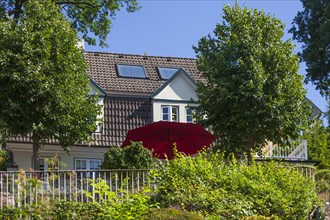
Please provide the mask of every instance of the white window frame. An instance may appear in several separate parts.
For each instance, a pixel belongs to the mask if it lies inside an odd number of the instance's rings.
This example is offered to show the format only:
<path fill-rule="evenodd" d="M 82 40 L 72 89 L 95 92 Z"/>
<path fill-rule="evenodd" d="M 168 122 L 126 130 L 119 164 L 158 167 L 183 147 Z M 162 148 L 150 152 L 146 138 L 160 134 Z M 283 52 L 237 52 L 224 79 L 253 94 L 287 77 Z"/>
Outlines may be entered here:
<path fill-rule="evenodd" d="M 97 158 L 74 158 L 74 169 L 77 170 L 99 170 L 102 162 L 102 160 Z M 78 161 L 85 161 L 86 163 L 86 169 L 78 169 L 77 166 Z M 99 162 L 99 167 L 95 168 L 91 168 L 90 163 L 92 162 Z"/>
<path fill-rule="evenodd" d="M 161 107 L 161 111 L 162 117 L 161 117 L 163 121 L 178 122 L 179 122 L 179 106 L 166 105 L 162 105 Z M 168 120 L 164 120 L 164 115 L 168 115 Z M 168 109 L 168 112 L 166 113 L 164 113 L 164 109 Z M 175 110 L 176 108 L 176 114 L 174 114 L 173 110 Z M 176 115 L 176 120 L 174 120 L 174 118 Z"/>
<path fill-rule="evenodd" d="M 48 171 L 49 166 L 48 165 L 48 160 L 54 158 L 51 156 L 40 156 L 39 159 L 40 170 L 43 171 Z M 55 170 L 59 170 L 61 169 L 60 165 L 61 165 L 60 157 L 56 157 L 57 159 L 57 169 L 53 169 Z M 32 157 L 32 165 L 33 163 L 33 155 Z"/>
<path fill-rule="evenodd" d="M 194 110 L 188 107 L 185 107 L 185 113 L 186 123 L 195 123 L 195 121 L 193 117 L 193 114 Z M 188 120 L 189 116 L 191 119 L 192 120 Z M 190 110 L 190 113 L 187 111 Z"/>

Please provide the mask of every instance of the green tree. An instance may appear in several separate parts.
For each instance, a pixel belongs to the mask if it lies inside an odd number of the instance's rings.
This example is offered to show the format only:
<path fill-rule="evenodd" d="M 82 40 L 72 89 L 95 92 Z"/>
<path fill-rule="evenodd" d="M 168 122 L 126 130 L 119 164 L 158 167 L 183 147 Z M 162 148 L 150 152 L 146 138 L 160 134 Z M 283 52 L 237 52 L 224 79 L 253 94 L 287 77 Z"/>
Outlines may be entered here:
<path fill-rule="evenodd" d="M 95 97 L 88 97 L 88 78 L 82 50 L 77 47 L 76 31 L 71 28 L 70 24 L 60 12 L 57 6 L 53 4 L 51 0 L 29 0 L 24 6 L 24 10 L 19 23 L 11 19 L 0 23 L 0 120 L 10 135 L 31 135 L 33 143 L 33 169 L 39 169 L 39 151 L 44 140 L 55 138 L 63 148 L 68 151 L 77 141 L 88 140 L 95 127 L 96 117 L 100 108 L 96 106 Z"/>
<path fill-rule="evenodd" d="M 321 169 L 330 169 L 330 128 L 326 128 L 323 124 L 321 120 L 317 120 L 311 125 L 309 129 L 305 132 L 304 137 L 307 141 L 308 147 L 308 151 L 309 159 L 313 160 L 320 161 L 320 164 L 317 166 Z"/>
<path fill-rule="evenodd" d="M 143 169 L 152 168 L 155 164 L 155 160 L 152 155 L 152 152 L 148 149 L 143 147 L 142 142 L 132 142 L 130 145 L 124 148 L 118 147 L 113 147 L 109 149 L 109 151 L 104 154 L 104 158 L 102 166 L 102 169 Z"/>
<path fill-rule="evenodd" d="M 300 55 L 302 61 L 305 61 L 307 65 L 305 82 L 312 82 L 320 92 L 323 95 L 330 98 L 330 80 L 329 76 L 330 72 L 330 22 L 330 2 L 322 0 L 301 0 L 304 10 L 299 12 L 293 21 L 293 26 L 289 32 L 293 33 L 293 38 L 299 42 L 303 43 L 302 52 Z"/>
<path fill-rule="evenodd" d="M 201 39 L 195 49 L 198 60 L 197 65 L 199 70 L 206 79 L 204 83 L 199 83 L 197 90 L 200 105 L 197 109 L 199 120 L 206 126 L 211 127 L 215 134 L 219 138 L 220 148 L 227 153 L 233 153 L 237 156 L 247 155 L 251 160 L 251 150 L 256 151 L 260 150 L 267 140 L 280 144 L 288 143 L 289 139 L 296 139 L 300 130 L 306 126 L 308 119 L 308 105 L 302 83 L 302 76 L 298 76 L 298 57 L 293 54 L 293 46 L 290 41 L 282 41 L 284 25 L 277 19 L 266 14 L 262 11 L 243 9 L 237 5 L 232 8 L 224 6 L 224 22 L 217 25 L 214 31 L 214 36 L 209 35 Z"/>
<path fill-rule="evenodd" d="M 87 34 L 91 32 L 99 39 L 99 44 L 102 46 L 106 46 L 106 38 L 110 31 L 111 21 L 115 18 L 116 12 L 120 10 L 125 4 L 127 12 L 133 12 L 140 9 L 136 0 L 76 0 L 72 1 L 62 0 L 52 0 L 52 2 L 56 3 L 63 13 L 71 22 L 72 27 L 82 34 L 82 37 L 90 44 L 95 45 L 96 41 L 94 37 L 90 37 L 92 36 Z M 9 16 L 17 21 L 24 15 L 25 5 L 29 0 L 0 0 L 0 19 L 2 18 L 6 20 Z"/>

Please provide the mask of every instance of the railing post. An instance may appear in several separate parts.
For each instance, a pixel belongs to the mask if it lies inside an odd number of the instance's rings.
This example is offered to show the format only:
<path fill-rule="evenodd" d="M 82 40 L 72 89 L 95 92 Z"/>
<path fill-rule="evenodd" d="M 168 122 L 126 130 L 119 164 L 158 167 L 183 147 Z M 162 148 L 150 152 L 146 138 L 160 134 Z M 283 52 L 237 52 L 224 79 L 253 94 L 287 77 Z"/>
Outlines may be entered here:
<path fill-rule="evenodd" d="M 307 140 L 305 139 L 303 140 L 301 141 L 303 141 L 304 149 L 305 159 L 308 160 L 308 151 Z"/>
<path fill-rule="evenodd" d="M 269 142 L 270 146 L 270 154 L 269 155 L 271 159 L 273 156 L 273 142 Z"/>
<path fill-rule="evenodd" d="M 97 177 L 101 178 L 103 175 L 103 179 L 109 184 L 110 190 L 114 192 L 119 196 L 123 196 L 129 193 L 136 193 L 145 185 L 149 185 L 154 184 L 154 181 L 148 181 L 148 170 L 130 170 L 107 170 L 97 171 L 93 170 L 83 171 L 67 171 L 31 172 L 26 172 L 22 173 L 16 172 L 0 172 L 0 208 L 8 206 L 25 207 L 30 204 L 39 203 L 46 201 L 50 201 L 50 198 L 57 199 L 74 200 L 83 202 L 87 202 L 90 200 L 102 202 L 102 198 L 95 193 L 96 188 L 90 185 L 89 179 L 93 179 L 96 183 L 98 181 Z M 92 198 L 88 199 L 85 194 L 87 192 L 91 192 Z M 37 185 L 42 187 L 36 187 L 33 181 L 38 181 Z M 126 189 L 126 193 L 122 191 Z M 38 177 L 42 178 L 34 179 Z"/>

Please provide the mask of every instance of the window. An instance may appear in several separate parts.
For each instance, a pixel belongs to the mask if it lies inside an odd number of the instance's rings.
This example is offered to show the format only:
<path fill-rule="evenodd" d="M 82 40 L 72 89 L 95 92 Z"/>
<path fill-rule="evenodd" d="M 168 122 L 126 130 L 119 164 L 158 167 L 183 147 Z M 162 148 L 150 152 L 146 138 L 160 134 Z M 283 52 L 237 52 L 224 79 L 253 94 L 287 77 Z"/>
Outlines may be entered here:
<path fill-rule="evenodd" d="M 178 122 L 179 120 L 179 110 L 177 106 L 162 106 L 162 120 L 165 121 L 169 121 Z"/>
<path fill-rule="evenodd" d="M 117 65 L 118 75 L 123 77 L 140 78 L 146 78 L 146 75 L 144 67 L 140 65 Z"/>
<path fill-rule="evenodd" d="M 41 172 L 42 171 L 56 170 L 60 170 L 60 163 L 61 165 L 60 158 L 56 156 L 54 157 L 39 157 L 39 163 Z M 33 163 L 33 155 L 32 157 L 32 165 Z"/>
<path fill-rule="evenodd" d="M 100 168 L 101 164 L 101 160 L 99 159 L 75 159 L 75 169 L 78 170 L 96 170 Z"/>
<path fill-rule="evenodd" d="M 161 78 L 164 79 L 168 79 L 174 75 L 179 69 L 179 68 L 163 67 L 158 67 L 158 71 Z"/>
<path fill-rule="evenodd" d="M 185 110 L 186 110 L 186 122 L 189 123 L 194 123 L 193 116 L 193 110 L 187 107 Z"/>

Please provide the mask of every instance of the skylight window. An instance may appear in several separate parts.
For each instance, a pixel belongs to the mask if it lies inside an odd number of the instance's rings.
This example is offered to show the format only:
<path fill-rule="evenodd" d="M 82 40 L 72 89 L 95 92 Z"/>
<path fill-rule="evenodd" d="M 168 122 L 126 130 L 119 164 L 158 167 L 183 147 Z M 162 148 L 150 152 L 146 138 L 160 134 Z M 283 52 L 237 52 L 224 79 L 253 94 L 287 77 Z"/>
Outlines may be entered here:
<path fill-rule="evenodd" d="M 146 73 L 144 67 L 140 65 L 117 65 L 118 73 L 118 75 L 123 77 L 138 78 L 146 78 Z"/>
<path fill-rule="evenodd" d="M 179 68 L 163 67 L 158 67 L 158 71 L 160 75 L 161 78 L 164 79 L 168 79 L 172 77 L 179 69 Z"/>

